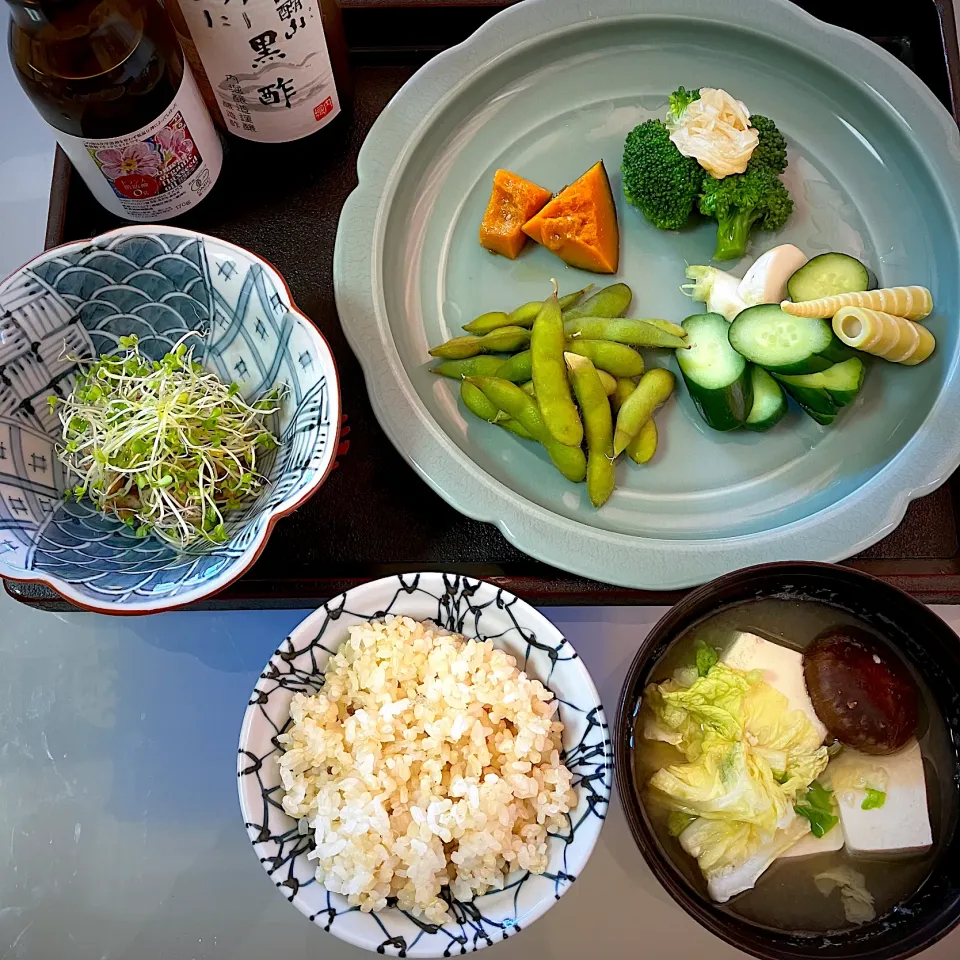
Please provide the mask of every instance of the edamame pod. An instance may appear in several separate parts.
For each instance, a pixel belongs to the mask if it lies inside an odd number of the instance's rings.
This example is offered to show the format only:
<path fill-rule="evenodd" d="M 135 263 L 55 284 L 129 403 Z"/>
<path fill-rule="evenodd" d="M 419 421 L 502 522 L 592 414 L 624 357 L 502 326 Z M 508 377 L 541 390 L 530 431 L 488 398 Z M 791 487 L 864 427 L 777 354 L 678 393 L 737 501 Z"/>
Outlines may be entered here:
<path fill-rule="evenodd" d="M 594 284 L 592 283 L 579 290 L 559 298 L 559 304 L 562 311 L 572 308 L 583 296 L 593 289 Z"/>
<path fill-rule="evenodd" d="M 600 383 L 603 387 L 603 391 L 608 397 L 612 397 L 617 388 L 617 381 L 616 377 L 612 377 L 604 370 L 597 370 L 597 375 L 600 379 Z M 529 380 L 525 383 L 521 383 L 520 388 L 524 393 L 528 393 L 532 397 L 536 397 L 537 393 L 532 380 Z"/>
<path fill-rule="evenodd" d="M 627 378 L 618 378 L 616 390 L 610 398 L 611 407 L 614 413 L 617 413 L 625 401 L 633 392 L 637 385 L 635 380 Z"/>
<path fill-rule="evenodd" d="M 515 420 L 509 417 L 495 421 L 495 424 L 522 439 L 529 440 L 534 440 L 531 434 L 521 425 Z"/>
<path fill-rule="evenodd" d="M 548 430 L 557 441 L 568 446 L 579 446 L 583 439 L 583 427 L 573 399 L 564 361 L 565 338 L 563 321 L 554 283 L 554 293 L 545 300 L 533 325 L 530 346 L 532 362 L 532 377 L 539 407 Z"/>
<path fill-rule="evenodd" d="M 461 383 L 460 393 L 462 401 L 468 410 L 480 419 L 490 422 L 496 422 L 498 418 L 503 419 L 504 415 L 496 405 L 476 386 L 468 380 L 464 379 Z"/>
<path fill-rule="evenodd" d="M 574 319 L 582 317 L 606 317 L 611 318 L 622 317 L 629 307 L 632 299 L 632 291 L 625 283 L 616 283 L 603 288 L 580 303 L 567 309 L 561 304 L 564 314 L 564 319 Z"/>
<path fill-rule="evenodd" d="M 496 376 L 518 384 L 528 381 L 532 378 L 532 366 L 531 353 L 529 349 L 514 355 L 501 363 L 500 367 L 492 373 L 483 372 L 476 375 L 484 376 Z"/>
<path fill-rule="evenodd" d="M 656 408 L 668 399 L 674 389 L 675 377 L 669 370 L 656 368 L 647 372 L 640 380 L 636 388 L 623 404 L 618 412 L 613 447 L 615 455 L 619 455 L 638 434 L 644 423 L 652 417 Z"/>
<path fill-rule="evenodd" d="M 625 452 L 636 463 L 642 465 L 646 463 L 652 458 L 656 451 L 658 443 L 658 433 L 655 421 L 652 417 L 645 422 L 636 436 L 628 445 Z"/>
<path fill-rule="evenodd" d="M 676 348 L 686 346 L 683 339 L 645 320 L 628 318 L 611 318 L 586 317 L 565 321 L 563 325 L 566 337 L 575 337 L 587 340 L 606 340 L 638 347 L 655 347 Z"/>
<path fill-rule="evenodd" d="M 511 312 L 508 317 L 510 324 L 527 328 L 531 327 L 542 305 L 542 301 L 531 301 L 518 307 Z"/>
<path fill-rule="evenodd" d="M 488 312 L 477 317 L 473 320 L 463 326 L 463 329 L 475 335 L 483 335 L 503 327 L 511 325 L 512 322 L 509 316 L 503 312 Z"/>
<path fill-rule="evenodd" d="M 599 371 L 604 371 L 616 378 L 628 378 L 641 376 L 644 371 L 643 356 L 631 347 L 621 343 L 603 340 L 589 340 L 575 337 L 567 340 L 566 345 L 567 351 L 588 358 Z"/>
<path fill-rule="evenodd" d="M 606 395 L 610 397 L 614 394 L 617 388 L 617 379 L 606 372 L 597 368 L 597 373 L 600 379 Z M 521 388 L 532 397 L 536 397 L 536 391 L 532 380 L 521 384 Z"/>
<path fill-rule="evenodd" d="M 645 322 L 649 323 L 664 331 L 681 338 L 686 338 L 687 334 L 683 327 L 666 320 L 658 319 L 647 319 Z"/>
<path fill-rule="evenodd" d="M 498 377 L 474 377 L 467 381 L 478 387 L 492 403 L 527 430 L 532 437 L 543 445 L 555 466 L 568 479 L 574 482 L 580 482 L 586 477 L 586 459 L 580 447 L 572 447 L 561 444 L 554 439 L 547 428 L 537 403 L 517 385 Z"/>
<path fill-rule="evenodd" d="M 588 496 L 595 507 L 599 508 L 608 500 L 615 487 L 615 466 L 613 450 L 613 422 L 609 403 L 596 369 L 588 358 L 567 352 L 564 356 L 583 417 L 588 451 L 586 480 Z"/>
<path fill-rule="evenodd" d="M 532 440 L 531 434 L 515 420 L 509 417 L 502 411 L 476 386 L 465 379 L 461 384 L 461 398 L 469 411 L 479 418 L 499 426 L 523 439 Z"/>
<path fill-rule="evenodd" d="M 507 326 L 492 331 L 480 337 L 469 336 L 455 338 L 429 350 L 430 355 L 445 360 L 466 359 L 480 354 L 499 353 L 510 353 L 524 348 L 530 342 L 531 332 L 521 327 Z"/>
<path fill-rule="evenodd" d="M 506 361 L 501 357 L 489 355 L 477 355 L 477 356 L 465 359 L 444 361 L 433 368 L 431 372 L 438 375 L 459 380 L 468 376 L 494 376 Z"/>

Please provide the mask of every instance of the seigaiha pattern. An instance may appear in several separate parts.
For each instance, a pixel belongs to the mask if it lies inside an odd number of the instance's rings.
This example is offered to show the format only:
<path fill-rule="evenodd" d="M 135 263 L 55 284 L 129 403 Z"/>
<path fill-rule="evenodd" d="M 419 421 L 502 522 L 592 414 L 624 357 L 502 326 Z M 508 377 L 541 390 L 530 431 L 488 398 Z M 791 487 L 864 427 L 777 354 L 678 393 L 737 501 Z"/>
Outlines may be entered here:
<path fill-rule="evenodd" d="M 913 321 L 925 319 L 933 310 L 933 299 L 929 290 L 921 286 L 908 286 L 847 293 L 806 301 L 795 302 L 786 300 L 781 303 L 781 308 L 785 313 L 798 317 L 831 319 L 844 307 L 859 307 L 881 312 Z"/>
<path fill-rule="evenodd" d="M 889 361 L 909 365 L 916 365 L 929 357 L 936 345 L 935 338 L 926 328 L 903 317 L 880 311 L 856 306 L 846 306 L 837 311 L 832 320 L 832 327 L 838 338 L 850 347 L 882 358 Z"/>

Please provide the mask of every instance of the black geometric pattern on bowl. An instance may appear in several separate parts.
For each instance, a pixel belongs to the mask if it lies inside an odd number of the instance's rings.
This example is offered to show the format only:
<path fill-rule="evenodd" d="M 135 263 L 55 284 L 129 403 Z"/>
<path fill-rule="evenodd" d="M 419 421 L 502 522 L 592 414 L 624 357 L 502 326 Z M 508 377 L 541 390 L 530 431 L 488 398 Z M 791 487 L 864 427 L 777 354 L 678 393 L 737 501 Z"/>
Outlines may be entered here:
<path fill-rule="evenodd" d="M 316 924 L 348 941 L 375 951 L 403 957 L 446 957 L 480 949 L 520 931 L 549 908 L 579 875 L 592 849 L 606 814 L 612 782 L 612 746 L 603 708 L 589 675 L 573 647 L 538 611 L 510 593 L 485 582 L 455 575 L 425 573 L 393 576 L 366 584 L 326 602 L 286 638 L 264 669 L 253 692 L 243 721 L 238 756 L 238 784 L 247 830 L 261 863 L 282 893 Z M 560 717 L 564 723 L 563 758 L 573 775 L 579 803 L 569 816 L 565 832 L 551 836 L 548 871 L 539 877 L 522 871 L 511 873 L 504 888 L 466 902 L 450 901 L 451 920 L 442 925 L 426 923 L 393 906 L 371 915 L 348 906 L 343 896 L 329 892 L 315 879 L 313 863 L 306 858 L 314 843 L 283 810 L 277 758 L 282 751 L 276 738 L 289 724 L 289 704 L 295 692 L 316 693 L 322 685 L 326 661 L 346 637 L 350 625 L 399 614 L 434 623 L 471 638 L 488 639 L 517 657 L 519 667 L 548 686 L 560 702 Z"/>

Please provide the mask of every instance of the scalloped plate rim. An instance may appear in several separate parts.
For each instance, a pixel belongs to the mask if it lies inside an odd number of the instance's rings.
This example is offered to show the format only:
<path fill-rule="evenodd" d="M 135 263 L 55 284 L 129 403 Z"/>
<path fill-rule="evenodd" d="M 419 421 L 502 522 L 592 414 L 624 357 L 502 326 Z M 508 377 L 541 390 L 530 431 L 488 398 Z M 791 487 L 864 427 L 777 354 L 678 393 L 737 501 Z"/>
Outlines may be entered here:
<path fill-rule="evenodd" d="M 953 427 L 949 445 L 939 436 L 933 440 L 942 449 L 929 449 L 929 422 L 936 418 L 941 435 L 951 426 L 945 415 L 952 399 L 960 402 L 960 384 L 956 375 L 960 357 L 954 355 L 942 389 L 922 427 L 876 475 L 851 494 L 815 514 L 759 533 L 703 540 L 667 540 L 611 533 L 561 516 L 521 496 L 480 469 L 445 435 L 416 395 L 402 369 L 387 326 L 381 284 L 368 268 L 373 287 L 358 292 L 365 298 L 362 307 L 352 307 L 358 291 L 347 279 L 364 272 L 346 264 L 347 250 L 366 251 L 365 267 L 379 266 L 376 247 L 386 219 L 383 202 L 377 203 L 372 218 L 373 234 L 357 211 L 389 193 L 421 131 L 476 73 L 493 68 L 496 56 L 515 46 L 549 34 L 551 21 L 564 20 L 556 29 L 571 29 L 577 0 L 526 0 L 491 17 L 470 38 L 430 60 L 403 86 L 373 124 L 358 157 L 358 185 L 346 200 L 338 226 L 334 262 L 335 294 L 344 332 L 363 369 L 370 400 L 382 428 L 400 453 L 444 500 L 466 516 L 496 525 L 508 541 L 534 558 L 574 573 L 631 588 L 658 590 L 689 588 L 740 566 L 789 558 L 836 562 L 877 542 L 900 524 L 911 501 L 937 489 L 960 465 L 960 425 Z M 960 133 L 952 118 L 921 81 L 892 55 L 863 37 L 819 20 L 786 0 L 714 0 L 707 16 L 697 17 L 702 5 L 695 0 L 646 0 L 643 13 L 630 8 L 629 0 L 597 0 L 588 5 L 594 19 L 695 18 L 708 20 L 732 14 L 738 27 L 759 32 L 761 22 L 773 35 L 786 40 L 787 20 L 844 47 L 849 56 L 865 60 L 887 74 L 886 85 L 851 79 L 891 103 L 913 99 L 914 112 L 903 110 L 916 125 L 935 126 L 942 139 L 928 143 L 932 170 L 952 164 L 960 174 Z M 432 477 L 404 447 L 409 425 L 391 407 L 374 365 L 386 363 L 397 380 L 392 386 L 409 396 L 410 410 L 444 456 L 459 468 L 456 485 Z M 627 551 L 600 572 L 590 563 L 544 545 L 543 525 L 554 528 L 559 543 L 565 534 L 583 536 L 608 550 Z M 692 555 L 697 559 L 669 575 L 650 580 L 645 573 L 657 564 L 631 565 L 629 552 L 642 550 L 668 561 L 671 555 Z M 857 531 L 832 548 L 824 549 L 817 537 L 827 523 L 858 509 L 875 517 L 857 516 Z M 393 115 L 423 99 L 418 108 L 422 119 L 408 132 L 388 129 Z M 960 232 L 960 193 L 946 190 L 943 175 L 936 181 L 947 203 L 956 237 Z M 391 139 L 393 161 L 388 170 L 374 169 L 373 151 L 383 152 L 383 137 Z M 877 488 L 888 498 L 881 518 L 875 519 L 876 505 L 866 506 Z M 805 535 L 814 542 L 777 551 L 778 540 Z M 530 37 L 517 27 L 525 17 L 540 19 Z M 370 315 L 382 339 L 363 336 Z M 417 86 L 428 81 L 441 94 L 421 94 Z M 905 484 L 894 495 L 886 488 L 895 477 Z M 916 467 L 918 455 L 927 458 L 925 468 Z M 499 38 L 511 38 L 505 48 Z"/>

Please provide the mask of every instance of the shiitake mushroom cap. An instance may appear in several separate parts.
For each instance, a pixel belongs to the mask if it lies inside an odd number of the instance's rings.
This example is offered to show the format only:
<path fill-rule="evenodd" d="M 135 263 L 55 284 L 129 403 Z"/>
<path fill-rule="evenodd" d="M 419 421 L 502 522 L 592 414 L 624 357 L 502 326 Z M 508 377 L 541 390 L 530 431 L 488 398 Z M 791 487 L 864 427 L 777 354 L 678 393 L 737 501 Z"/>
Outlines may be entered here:
<path fill-rule="evenodd" d="M 842 743 L 867 754 L 882 755 L 897 752 L 915 733 L 918 725 L 919 693 L 916 683 L 903 661 L 888 647 L 866 630 L 851 626 L 840 626 L 823 631 L 805 651 L 803 659 L 804 677 L 816 713 L 831 735 Z"/>

